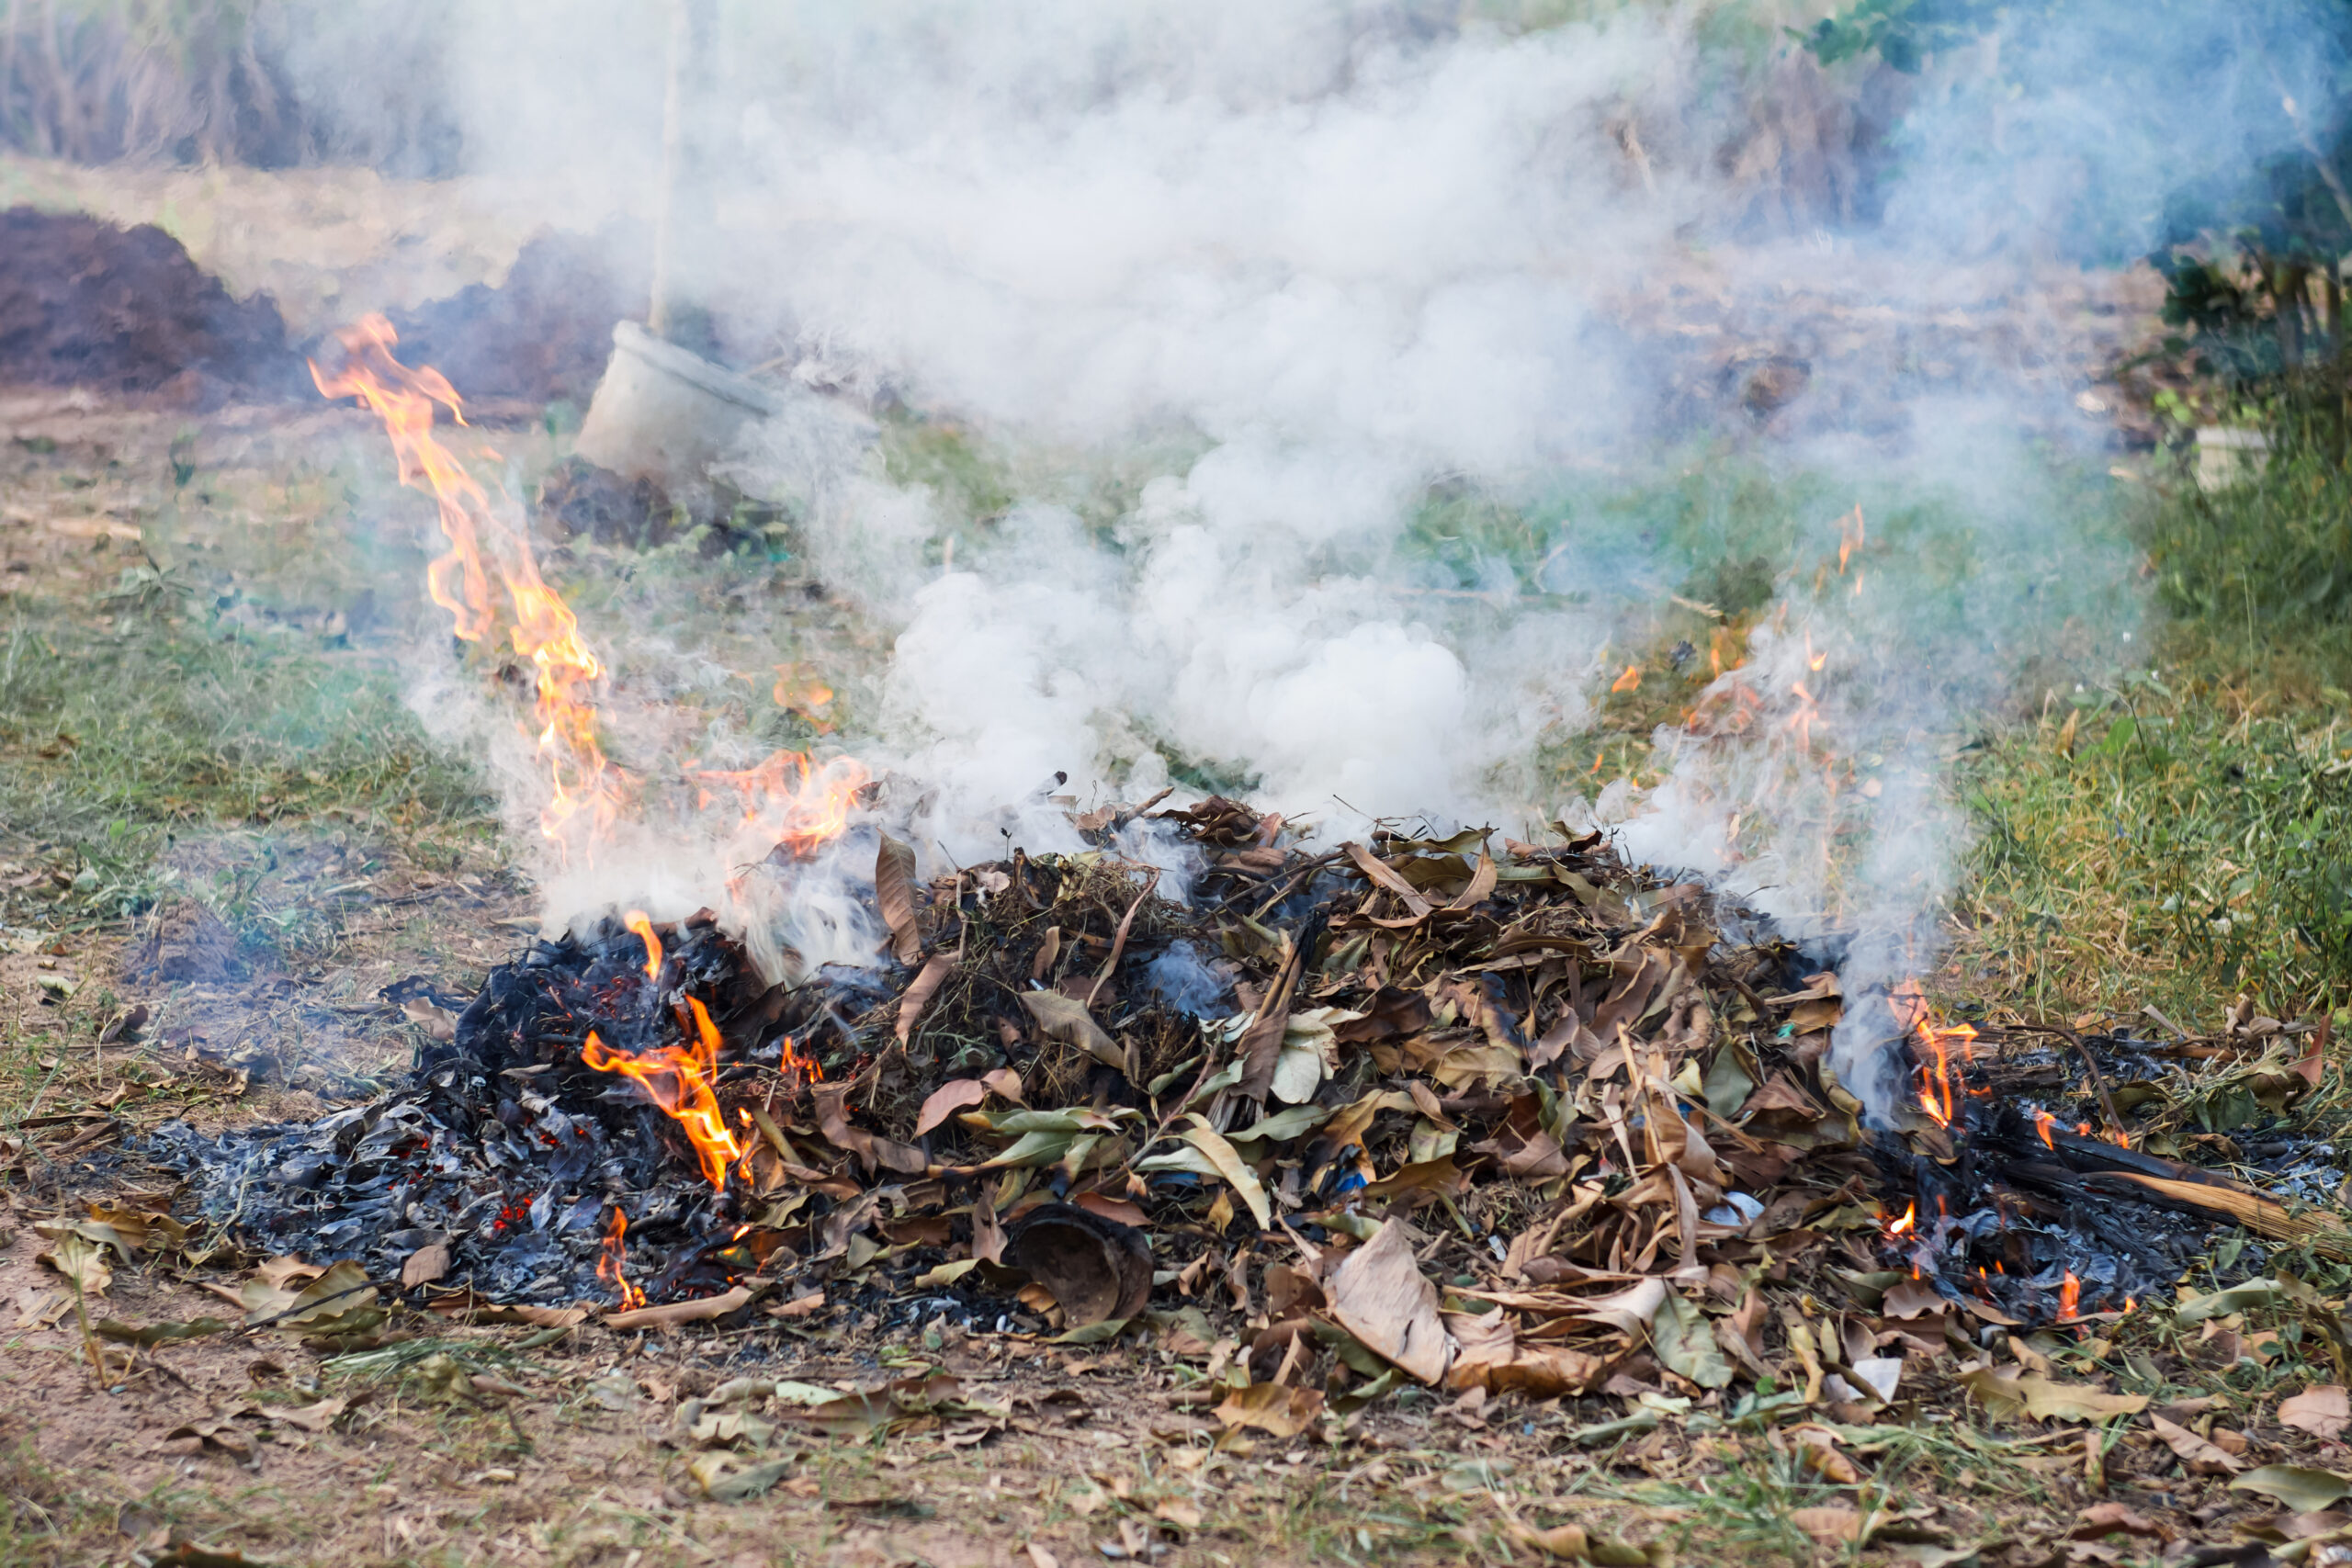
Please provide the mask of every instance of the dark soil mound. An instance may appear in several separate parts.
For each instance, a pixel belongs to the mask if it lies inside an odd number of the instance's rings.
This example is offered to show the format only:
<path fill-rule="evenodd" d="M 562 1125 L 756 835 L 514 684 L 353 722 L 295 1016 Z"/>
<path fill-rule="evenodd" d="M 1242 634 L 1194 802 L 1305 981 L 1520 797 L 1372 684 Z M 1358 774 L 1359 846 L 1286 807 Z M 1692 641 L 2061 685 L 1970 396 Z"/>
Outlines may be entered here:
<path fill-rule="evenodd" d="M 193 405 L 209 405 L 235 394 L 288 396 L 307 387 L 300 359 L 289 351 L 278 309 L 266 295 L 241 302 L 195 264 L 178 241 L 153 225 L 126 229 L 81 214 L 55 214 L 21 207 L 0 212 L 0 383 L 86 387 L 121 393 L 164 392 Z"/>
<path fill-rule="evenodd" d="M 542 403 L 566 400 L 584 406 L 595 389 L 611 352 L 613 325 L 623 317 L 643 317 L 649 283 L 644 243 L 616 228 L 593 235 L 542 233 L 524 245 L 503 287 L 475 285 L 410 312 L 390 313 L 400 337 L 399 356 L 409 365 L 428 365 L 439 371 L 468 399 L 515 399 Z"/>

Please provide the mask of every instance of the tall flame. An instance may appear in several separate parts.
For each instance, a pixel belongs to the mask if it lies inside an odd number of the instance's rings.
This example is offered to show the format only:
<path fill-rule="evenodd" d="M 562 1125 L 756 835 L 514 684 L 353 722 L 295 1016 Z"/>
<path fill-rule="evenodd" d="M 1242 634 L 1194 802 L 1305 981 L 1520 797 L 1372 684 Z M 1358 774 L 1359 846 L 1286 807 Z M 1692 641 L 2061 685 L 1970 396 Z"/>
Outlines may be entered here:
<path fill-rule="evenodd" d="M 574 818 L 584 819 L 592 841 L 608 829 L 618 809 L 621 777 L 608 763 L 599 745 L 590 688 L 605 671 L 580 636 L 575 615 L 540 577 L 526 533 L 501 517 L 468 468 L 433 436 L 436 405 L 463 424 L 461 399 L 445 377 L 430 367 L 410 368 L 392 356 L 397 333 L 381 314 L 369 314 L 337 334 L 346 358 L 332 374 L 310 361 L 313 382 L 327 398 L 353 397 L 382 419 L 397 457 L 401 483 L 433 493 L 449 549 L 427 567 L 427 592 L 453 615 L 455 635 L 470 642 L 486 638 L 497 620 L 483 554 L 485 542 L 512 610 L 512 649 L 534 665 L 538 751 L 550 778 L 551 795 L 541 814 L 542 832 L 562 843 Z"/>
<path fill-rule="evenodd" d="M 714 1092 L 720 1043 L 720 1034 L 699 998 L 687 998 L 695 1036 L 687 1046 L 660 1046 L 636 1055 L 607 1048 L 593 1029 L 582 1044 L 582 1062 L 594 1070 L 618 1072 L 635 1082 L 655 1104 L 677 1121 L 695 1152 L 703 1174 L 716 1190 L 724 1190 L 729 1168 L 742 1159 L 744 1151 L 724 1119 Z"/>

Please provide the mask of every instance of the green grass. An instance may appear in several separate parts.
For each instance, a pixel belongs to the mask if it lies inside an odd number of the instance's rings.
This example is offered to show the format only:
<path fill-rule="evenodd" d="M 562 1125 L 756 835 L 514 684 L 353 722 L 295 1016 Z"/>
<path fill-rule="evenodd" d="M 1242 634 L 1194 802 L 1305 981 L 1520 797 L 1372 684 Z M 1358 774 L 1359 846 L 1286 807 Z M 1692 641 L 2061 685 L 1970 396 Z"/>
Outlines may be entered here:
<path fill-rule="evenodd" d="M 2352 1002 L 2352 474 L 2318 446 L 2297 446 L 2259 479 L 2207 494 L 2176 473 L 2145 494 L 2133 519 L 2163 611 L 2149 666 L 2086 681 L 2024 723 L 1996 728 L 1967 758 L 1962 784 L 1978 827 L 1971 899 L 1994 986 L 2047 1009 L 2161 1007 L 2186 1027 L 2217 1027 L 2221 1009 L 2241 992 L 2282 1018 Z"/>
<path fill-rule="evenodd" d="M 18 848 L 70 846 L 79 862 L 74 895 L 92 919 L 134 913 L 150 865 L 167 834 L 190 828 L 295 819 L 339 819 L 406 834 L 486 827 L 490 807 L 471 769 L 434 747 L 398 696 L 397 671 L 373 658 L 323 649 L 314 636 L 234 627 L 164 602 L 97 621 L 41 601 L 21 602 L 0 626 L 0 813 Z"/>

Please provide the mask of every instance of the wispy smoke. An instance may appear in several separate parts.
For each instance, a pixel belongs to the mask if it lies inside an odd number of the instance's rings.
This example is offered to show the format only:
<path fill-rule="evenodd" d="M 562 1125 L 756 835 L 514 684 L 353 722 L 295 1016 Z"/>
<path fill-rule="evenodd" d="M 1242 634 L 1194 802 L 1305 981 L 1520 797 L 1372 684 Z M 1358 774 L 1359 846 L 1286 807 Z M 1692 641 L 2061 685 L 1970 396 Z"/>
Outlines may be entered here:
<path fill-rule="evenodd" d="M 1954 728 L 1999 704 L 2024 660 L 2114 661 L 2132 618 L 2130 555 L 2101 522 L 2099 428 L 2075 406 L 2099 354 L 2133 331 L 2131 288 L 2080 268 L 2145 246 L 2188 148 L 2215 178 L 2281 142 L 2278 117 L 2223 111 L 2286 91 L 2329 116 L 2320 74 L 2222 6 L 2170 33 L 2120 2 L 1956 54 L 1917 81 L 1827 77 L 1781 39 L 1774 7 L 1643 7 L 1524 33 L 1441 21 L 1423 6 L 1238 3 L 728 7 L 719 73 L 704 96 L 719 228 L 694 281 L 741 333 L 780 344 L 809 380 L 932 412 L 1038 458 L 1012 507 L 950 554 L 944 498 L 886 479 L 862 419 L 813 394 L 742 453 L 738 476 L 796 504 L 826 579 L 895 637 L 865 759 L 929 786 L 910 819 L 926 855 L 992 853 L 1014 822 L 1035 848 L 1069 839 L 1037 786 L 1058 771 L 1080 800 L 1136 799 L 1170 782 L 1231 780 L 1336 835 L 1388 814 L 1521 829 L 1568 814 L 1616 820 L 1639 851 L 1707 874 L 1804 928 L 1845 927 L 1849 997 L 1925 964 L 1964 828 L 1942 784 Z M 658 39 L 643 7 L 483 6 L 450 50 L 475 164 L 605 193 L 649 179 Z M 1691 726 L 1659 736 L 1667 783 L 1595 798 L 1536 763 L 1538 742 L 1577 733 L 1647 610 L 1707 570 L 1690 537 L 1767 557 L 1779 608 Z M 1676 538 L 1615 523 L 1608 497 L 1679 483 L 1736 513 L 1694 469 L 1730 462 L 1799 497 L 1781 539 L 1754 516 Z M 1444 539 L 1438 500 L 1464 496 L 1527 521 L 1532 552 Z M 1730 17 L 1773 62 L 1729 69 L 1696 41 Z M 1822 575 L 1857 502 L 1870 531 L 1845 571 Z M 1874 1039 L 1839 1042 L 1859 1093 Z"/>

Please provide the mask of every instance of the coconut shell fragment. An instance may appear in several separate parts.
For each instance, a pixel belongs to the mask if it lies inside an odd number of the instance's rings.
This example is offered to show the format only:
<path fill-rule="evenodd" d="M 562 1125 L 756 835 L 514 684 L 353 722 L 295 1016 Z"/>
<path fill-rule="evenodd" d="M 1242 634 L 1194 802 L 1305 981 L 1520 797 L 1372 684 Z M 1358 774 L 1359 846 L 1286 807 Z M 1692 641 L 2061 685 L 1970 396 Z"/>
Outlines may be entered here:
<path fill-rule="evenodd" d="M 1070 1327 L 1136 1316 L 1148 1305 L 1152 1287 L 1153 1263 L 1149 1244 L 1141 1231 L 1073 1205 L 1054 1202 L 1038 1208 L 1011 1226 L 1003 1261 L 1051 1292 Z"/>

